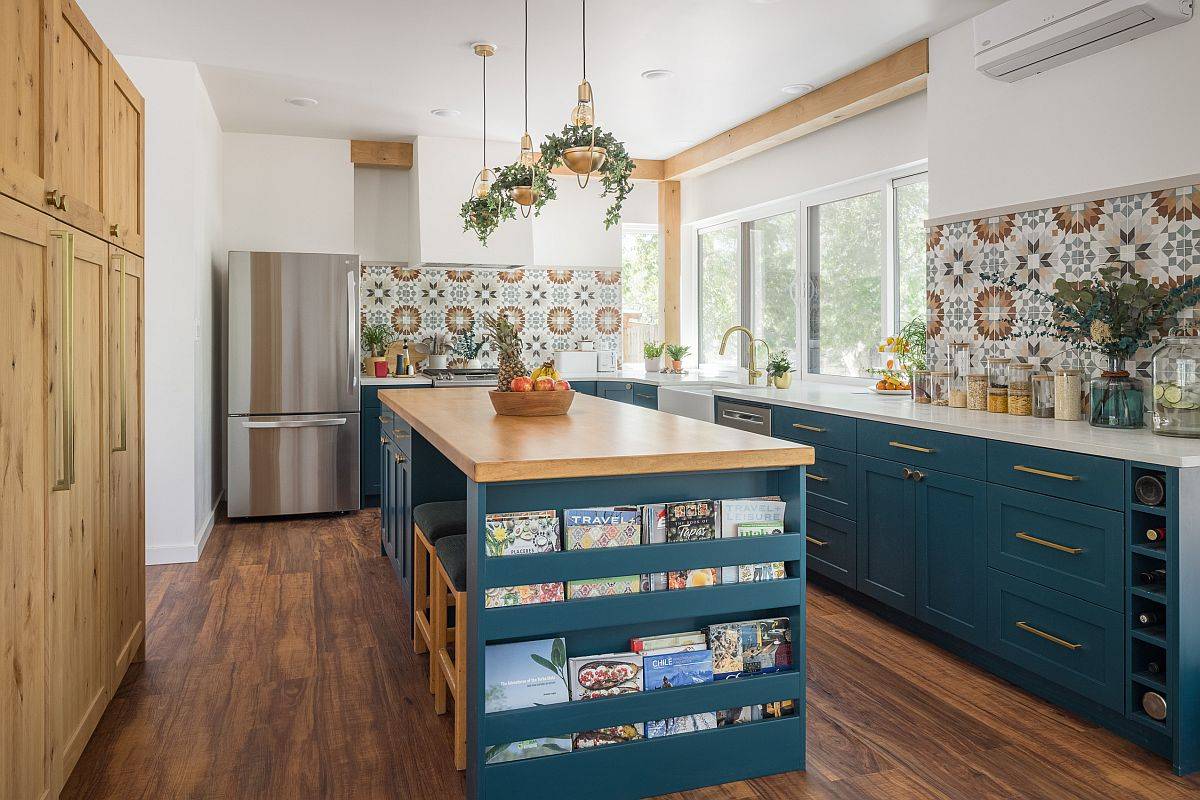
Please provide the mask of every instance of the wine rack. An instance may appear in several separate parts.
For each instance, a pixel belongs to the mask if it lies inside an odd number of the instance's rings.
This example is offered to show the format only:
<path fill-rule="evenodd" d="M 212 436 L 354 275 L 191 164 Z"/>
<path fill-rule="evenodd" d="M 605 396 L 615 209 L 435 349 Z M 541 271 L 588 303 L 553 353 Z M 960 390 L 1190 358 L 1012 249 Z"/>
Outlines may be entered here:
<path fill-rule="evenodd" d="M 1128 685 L 1127 714 L 1131 720 L 1163 735 L 1170 736 L 1173 730 L 1172 681 L 1177 662 L 1172 633 L 1173 593 L 1176 575 L 1172 544 L 1177 534 L 1174 511 L 1177 507 L 1178 487 L 1175 471 L 1131 462 L 1128 477 L 1129 507 L 1127 517 L 1127 584 L 1129 591 L 1127 622 L 1128 639 L 1127 654 Z"/>

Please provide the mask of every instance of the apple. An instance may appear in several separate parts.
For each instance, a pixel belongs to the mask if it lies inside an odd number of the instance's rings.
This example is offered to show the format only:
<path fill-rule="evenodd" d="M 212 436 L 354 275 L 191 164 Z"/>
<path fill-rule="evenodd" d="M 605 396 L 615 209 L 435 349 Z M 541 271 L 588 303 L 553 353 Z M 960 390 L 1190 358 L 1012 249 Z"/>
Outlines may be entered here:
<path fill-rule="evenodd" d="M 548 377 L 541 377 L 534 382 L 533 391 L 553 391 L 555 388 L 555 384 L 554 380 Z"/>
<path fill-rule="evenodd" d="M 528 392 L 533 391 L 534 387 L 532 379 L 527 376 L 517 376 L 510 381 L 510 391 L 515 392 Z"/>
<path fill-rule="evenodd" d="M 554 385 L 556 390 L 561 391 L 569 391 L 571 388 L 569 382 L 564 379 L 558 379 Z"/>

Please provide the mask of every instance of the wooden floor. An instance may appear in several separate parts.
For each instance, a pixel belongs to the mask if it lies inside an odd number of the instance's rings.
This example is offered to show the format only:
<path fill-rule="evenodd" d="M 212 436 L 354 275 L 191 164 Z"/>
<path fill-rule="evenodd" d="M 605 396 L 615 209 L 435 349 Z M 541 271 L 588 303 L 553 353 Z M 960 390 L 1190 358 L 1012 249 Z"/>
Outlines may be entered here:
<path fill-rule="evenodd" d="M 148 661 L 131 668 L 62 795 L 82 799 L 271 798 L 461 798 L 465 781 L 452 767 L 450 717 L 436 718 L 425 685 L 423 660 L 414 656 L 400 623 L 402 598 L 387 561 L 378 554 L 377 511 L 352 516 L 218 525 L 199 564 L 148 568 Z M 948 800 L 987 798 L 1158 800 L 1200 797 L 1200 780 L 1173 778 L 1165 761 L 994 678 L 817 588 L 811 588 L 809 610 L 808 772 L 758 779 L 671 797 L 753 800 L 804 798 L 912 798 Z"/>

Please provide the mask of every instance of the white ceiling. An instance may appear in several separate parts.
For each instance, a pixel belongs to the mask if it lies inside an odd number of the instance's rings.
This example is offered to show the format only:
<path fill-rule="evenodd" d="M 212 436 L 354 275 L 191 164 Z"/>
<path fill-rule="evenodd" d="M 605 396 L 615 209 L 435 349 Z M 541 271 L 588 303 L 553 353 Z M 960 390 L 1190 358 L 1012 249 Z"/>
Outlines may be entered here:
<path fill-rule="evenodd" d="M 342 138 L 394 139 L 423 135 L 478 137 L 480 130 L 480 59 L 469 50 L 471 41 L 494 41 L 499 52 L 488 61 L 489 139 L 516 141 L 522 132 L 522 0 L 78 0 L 98 31 L 116 53 L 196 61 L 224 130 Z M 595 91 L 599 124 L 626 141 L 633 155 L 663 158 L 788 100 L 780 87 L 793 83 L 823 84 L 996 4 L 999 0 L 593 0 L 588 5 L 588 74 Z M 574 0 L 530 0 L 530 131 L 535 135 L 564 125 L 580 75 L 580 5 Z M 658 67 L 675 71 L 674 78 L 648 82 L 640 73 Z M 304 110 L 283 102 L 291 96 L 315 97 L 321 105 Z M 445 106 L 463 111 L 456 119 L 436 119 L 428 111 Z"/>

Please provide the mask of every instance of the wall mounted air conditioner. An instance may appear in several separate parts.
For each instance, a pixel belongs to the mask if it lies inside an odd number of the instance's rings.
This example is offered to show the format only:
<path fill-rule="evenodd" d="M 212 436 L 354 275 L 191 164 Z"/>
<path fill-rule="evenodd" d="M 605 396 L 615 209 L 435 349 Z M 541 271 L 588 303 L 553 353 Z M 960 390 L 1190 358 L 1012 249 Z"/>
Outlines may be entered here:
<path fill-rule="evenodd" d="M 1192 14 L 1192 0 L 1011 0 L 973 18 L 975 68 L 994 78 L 1012 82 L 1188 20 Z"/>

